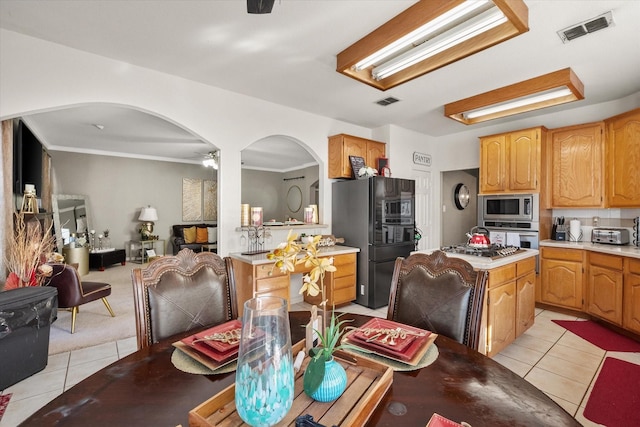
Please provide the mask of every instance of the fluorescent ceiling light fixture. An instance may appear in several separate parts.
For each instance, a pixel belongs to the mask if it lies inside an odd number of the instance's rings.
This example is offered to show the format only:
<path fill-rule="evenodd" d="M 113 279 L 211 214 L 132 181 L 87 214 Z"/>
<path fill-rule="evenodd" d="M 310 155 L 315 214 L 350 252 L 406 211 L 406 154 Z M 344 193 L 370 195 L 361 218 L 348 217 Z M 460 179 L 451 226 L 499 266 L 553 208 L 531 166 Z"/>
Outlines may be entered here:
<path fill-rule="evenodd" d="M 535 110 L 578 100 L 584 99 L 584 85 L 570 68 L 564 69 L 491 91 L 458 101 L 445 105 L 445 116 L 461 122 L 467 125 Z"/>
<path fill-rule="evenodd" d="M 421 0 L 337 55 L 337 71 L 348 76 L 382 90 L 386 90 L 511 38 L 528 31 L 528 9 L 522 0 Z"/>
<path fill-rule="evenodd" d="M 385 78 L 415 64 L 453 47 L 469 39 L 485 32 L 507 21 L 506 17 L 499 9 L 494 8 L 471 20 L 466 24 L 436 37 L 405 53 L 373 69 L 372 74 L 377 81 Z"/>
<path fill-rule="evenodd" d="M 390 56 L 395 54 L 401 50 L 411 46 L 415 43 L 417 43 L 441 29 L 480 8 L 491 3 L 487 0 L 483 1 L 468 1 L 463 3 L 406 35 L 386 46 L 382 49 L 367 57 L 360 61 L 355 65 L 355 69 L 359 71 L 381 62 Z"/>

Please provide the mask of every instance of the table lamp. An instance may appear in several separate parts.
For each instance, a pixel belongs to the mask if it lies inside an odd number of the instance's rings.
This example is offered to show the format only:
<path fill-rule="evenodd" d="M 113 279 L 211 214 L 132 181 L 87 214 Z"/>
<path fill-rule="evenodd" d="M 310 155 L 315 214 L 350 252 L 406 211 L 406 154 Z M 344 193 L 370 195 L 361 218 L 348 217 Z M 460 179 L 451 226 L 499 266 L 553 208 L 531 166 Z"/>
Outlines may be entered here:
<path fill-rule="evenodd" d="M 148 239 L 153 232 L 154 221 L 158 221 L 157 211 L 149 205 L 148 207 L 142 207 L 140 215 L 138 220 L 143 222 L 140 228 L 140 230 L 142 237 Z"/>

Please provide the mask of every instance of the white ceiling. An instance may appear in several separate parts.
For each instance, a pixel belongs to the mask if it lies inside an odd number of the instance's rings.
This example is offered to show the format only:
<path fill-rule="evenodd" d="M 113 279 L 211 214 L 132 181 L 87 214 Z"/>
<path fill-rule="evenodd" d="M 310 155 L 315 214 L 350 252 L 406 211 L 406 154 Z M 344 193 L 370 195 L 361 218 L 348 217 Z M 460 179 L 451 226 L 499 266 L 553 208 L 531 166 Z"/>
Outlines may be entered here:
<path fill-rule="evenodd" d="M 197 1 L 0 0 L 0 27 L 74 48 L 171 74 L 298 109 L 371 128 L 392 124 L 436 137 L 465 131 L 470 128 L 443 116 L 443 104 L 571 66 L 584 84 L 587 99 L 526 115 L 532 116 L 615 100 L 640 91 L 640 0 L 524 0 L 529 8 L 529 32 L 395 88 L 382 92 L 335 72 L 336 54 L 415 2 L 402 0 L 385 1 L 377 0 L 276 0 L 272 13 L 267 15 L 246 14 L 246 2 L 239 0 Z M 162 157 L 195 161 L 212 147 L 172 124 L 144 113 L 111 106 L 93 106 L 27 116 L 27 123 L 52 146 L 72 150 L 129 153 L 139 156 Z M 564 44 L 555 32 L 598 15 L 613 9 L 614 26 Z M 400 98 L 400 102 L 382 108 L 374 102 L 389 96 Z M 174 140 L 191 144 L 192 152 L 174 152 Z M 264 141 L 259 163 L 264 164 L 269 146 L 273 141 Z M 472 126 L 477 129 L 501 122 L 509 122 L 508 118 Z M 293 161 L 303 164 L 315 161 L 308 155 Z M 105 128 L 99 132 L 91 123 L 103 124 Z M 282 164 L 275 167 L 286 171 L 288 165 Z M 245 166 L 253 162 L 243 155 Z"/>

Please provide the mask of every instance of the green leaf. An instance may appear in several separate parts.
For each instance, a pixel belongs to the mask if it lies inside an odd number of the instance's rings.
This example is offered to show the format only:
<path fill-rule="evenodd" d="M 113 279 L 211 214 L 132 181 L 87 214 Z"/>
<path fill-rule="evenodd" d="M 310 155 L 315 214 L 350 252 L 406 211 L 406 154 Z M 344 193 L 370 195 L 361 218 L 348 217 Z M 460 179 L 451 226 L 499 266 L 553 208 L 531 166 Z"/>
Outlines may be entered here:
<path fill-rule="evenodd" d="M 303 379 L 303 387 L 306 394 L 310 397 L 319 388 L 324 378 L 325 370 L 325 361 L 323 357 L 313 357 L 310 361 L 306 369 Z"/>

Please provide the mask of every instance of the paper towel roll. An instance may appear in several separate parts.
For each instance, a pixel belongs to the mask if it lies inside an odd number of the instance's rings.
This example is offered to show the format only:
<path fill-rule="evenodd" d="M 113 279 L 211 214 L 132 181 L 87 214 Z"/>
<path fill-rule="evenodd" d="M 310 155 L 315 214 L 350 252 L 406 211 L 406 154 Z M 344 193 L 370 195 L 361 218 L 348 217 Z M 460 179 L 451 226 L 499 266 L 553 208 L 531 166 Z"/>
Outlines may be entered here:
<path fill-rule="evenodd" d="M 582 236 L 581 225 L 580 221 L 576 219 L 570 221 L 569 234 L 569 240 L 572 241 L 576 242 L 581 240 Z"/>

